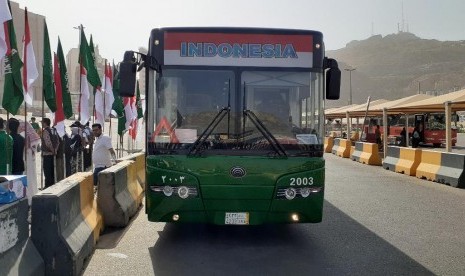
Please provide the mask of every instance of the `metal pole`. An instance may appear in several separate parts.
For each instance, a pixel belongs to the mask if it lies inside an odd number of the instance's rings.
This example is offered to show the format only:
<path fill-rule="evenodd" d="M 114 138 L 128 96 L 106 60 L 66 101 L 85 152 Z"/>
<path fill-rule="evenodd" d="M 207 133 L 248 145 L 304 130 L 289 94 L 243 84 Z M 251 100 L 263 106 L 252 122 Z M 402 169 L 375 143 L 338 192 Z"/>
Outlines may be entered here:
<path fill-rule="evenodd" d="M 383 151 L 384 159 L 386 156 L 387 148 L 388 130 L 388 122 L 387 109 L 385 108 L 383 108 Z"/>
<path fill-rule="evenodd" d="M 349 73 L 349 78 L 350 88 L 349 103 L 347 104 L 352 105 L 352 90 L 351 75 L 352 71 L 356 70 L 356 68 L 347 68 L 343 70 L 350 72 Z"/>
<path fill-rule="evenodd" d="M 451 134 L 451 103 L 452 102 L 448 101 L 446 102 L 445 103 L 445 107 L 446 133 L 446 152 L 451 152 L 451 144 L 452 146 L 451 139 L 452 135 Z"/>

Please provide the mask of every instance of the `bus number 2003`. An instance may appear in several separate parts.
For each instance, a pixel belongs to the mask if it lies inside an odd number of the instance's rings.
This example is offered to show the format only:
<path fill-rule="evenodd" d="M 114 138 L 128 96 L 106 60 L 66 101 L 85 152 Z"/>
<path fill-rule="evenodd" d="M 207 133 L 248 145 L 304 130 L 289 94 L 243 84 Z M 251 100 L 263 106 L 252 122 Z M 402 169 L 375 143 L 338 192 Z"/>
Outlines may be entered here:
<path fill-rule="evenodd" d="M 313 177 L 299 177 L 295 178 L 290 178 L 290 186 L 300 186 L 313 185 Z"/>

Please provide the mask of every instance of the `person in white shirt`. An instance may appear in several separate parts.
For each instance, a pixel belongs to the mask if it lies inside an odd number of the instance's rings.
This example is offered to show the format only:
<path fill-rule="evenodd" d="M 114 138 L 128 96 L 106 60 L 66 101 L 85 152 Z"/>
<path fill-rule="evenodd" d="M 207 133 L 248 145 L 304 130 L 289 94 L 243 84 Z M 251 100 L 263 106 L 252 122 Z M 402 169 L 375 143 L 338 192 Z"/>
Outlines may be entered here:
<path fill-rule="evenodd" d="M 98 182 L 98 174 L 105 169 L 113 165 L 114 162 L 116 162 L 116 154 L 112 146 L 110 137 L 102 134 L 102 129 L 101 124 L 96 123 L 92 125 L 92 131 L 95 137 L 95 141 L 93 147 L 92 157 L 94 168 L 93 174 L 94 182 L 95 187 Z"/>

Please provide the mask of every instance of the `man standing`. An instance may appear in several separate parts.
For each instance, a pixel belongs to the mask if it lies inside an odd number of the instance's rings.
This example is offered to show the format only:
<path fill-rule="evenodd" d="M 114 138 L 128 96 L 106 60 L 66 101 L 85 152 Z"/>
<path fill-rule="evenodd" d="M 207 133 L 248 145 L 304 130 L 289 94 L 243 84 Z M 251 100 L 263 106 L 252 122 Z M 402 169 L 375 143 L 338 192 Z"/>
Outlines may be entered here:
<path fill-rule="evenodd" d="M 12 137 L 9 134 L 8 135 L 4 129 L 4 122 L 3 118 L 0 118 L 0 156 L 3 158 L 0 158 L 0 175 L 7 175 L 11 174 L 12 165 L 13 145 L 13 141 Z"/>
<path fill-rule="evenodd" d="M 81 125 L 82 129 L 82 134 L 83 142 L 82 144 L 84 149 L 83 152 L 83 157 L 84 171 L 87 171 L 92 165 L 92 154 L 93 150 L 94 136 L 89 126 L 89 122 L 88 121 L 85 125 Z"/>
<path fill-rule="evenodd" d="M 23 175 L 25 170 L 24 158 L 25 138 L 18 133 L 19 124 L 18 120 L 14 118 L 10 118 L 8 122 L 8 128 L 10 132 L 10 136 L 12 137 L 13 141 L 12 167 L 12 175 Z"/>
<path fill-rule="evenodd" d="M 41 133 L 41 129 L 39 125 L 36 121 L 36 118 L 35 117 L 31 117 L 31 125 L 36 132 L 40 137 Z"/>
<path fill-rule="evenodd" d="M 42 123 L 43 130 L 42 137 L 42 142 L 43 166 L 45 181 L 45 188 L 49 187 L 55 183 L 55 178 L 54 169 L 55 171 L 54 162 L 54 157 L 57 151 L 56 145 L 53 145 L 52 137 L 53 131 L 50 126 L 51 123 L 49 118 L 43 118 Z"/>
<path fill-rule="evenodd" d="M 116 158 L 116 154 L 112 146 L 110 137 L 102 134 L 102 129 L 101 124 L 96 123 L 92 125 L 92 130 L 96 140 L 93 146 L 93 154 L 92 158 L 94 166 L 94 170 L 93 174 L 94 180 L 94 185 L 96 186 L 98 182 L 98 174 L 105 169 L 112 165 Z"/>

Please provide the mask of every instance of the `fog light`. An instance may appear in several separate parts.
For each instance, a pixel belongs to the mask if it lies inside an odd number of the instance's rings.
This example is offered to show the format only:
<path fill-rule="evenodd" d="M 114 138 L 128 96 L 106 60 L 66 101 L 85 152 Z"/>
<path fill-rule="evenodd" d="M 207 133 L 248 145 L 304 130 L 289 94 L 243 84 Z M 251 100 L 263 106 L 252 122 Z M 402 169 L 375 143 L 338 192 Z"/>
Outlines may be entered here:
<path fill-rule="evenodd" d="M 303 188 L 302 188 L 300 192 L 301 196 L 304 198 L 308 197 L 310 194 L 310 189 L 307 187 Z"/>
<path fill-rule="evenodd" d="M 296 194 L 296 190 L 293 188 L 289 188 L 285 190 L 285 195 L 286 199 L 291 200 L 295 198 Z"/>
<path fill-rule="evenodd" d="M 164 186 L 163 191 L 164 195 L 167 196 L 171 196 L 173 192 L 173 188 L 170 186 Z"/>
<path fill-rule="evenodd" d="M 173 221 L 178 221 L 179 219 L 179 215 L 178 214 L 174 214 L 172 218 Z"/>
<path fill-rule="evenodd" d="M 293 214 L 291 215 L 292 221 L 297 222 L 299 221 L 299 217 L 298 214 Z"/>
<path fill-rule="evenodd" d="M 185 186 L 180 186 L 178 189 L 178 194 L 180 198 L 185 199 L 189 196 L 189 191 L 187 187 Z"/>

